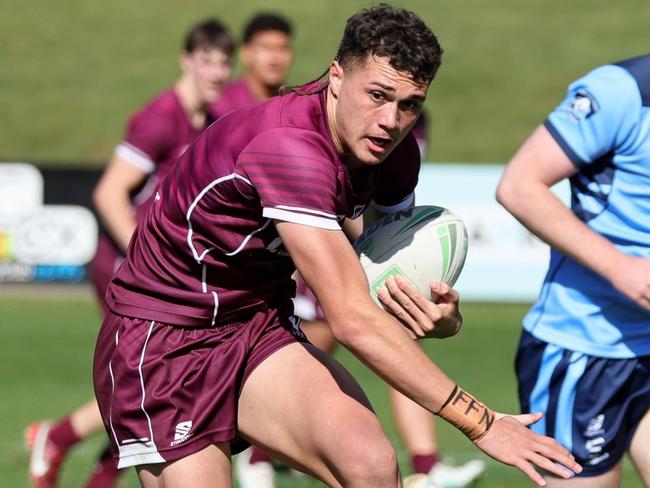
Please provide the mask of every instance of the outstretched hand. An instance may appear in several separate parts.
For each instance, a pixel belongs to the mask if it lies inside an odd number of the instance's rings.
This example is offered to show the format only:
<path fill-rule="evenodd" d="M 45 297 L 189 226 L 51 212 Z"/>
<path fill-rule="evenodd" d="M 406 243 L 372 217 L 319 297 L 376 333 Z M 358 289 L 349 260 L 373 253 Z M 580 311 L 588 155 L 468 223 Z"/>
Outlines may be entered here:
<path fill-rule="evenodd" d="M 498 461 L 518 468 L 539 486 L 547 486 L 544 478 L 536 471 L 535 466 L 560 477 L 567 479 L 582 471 L 582 467 L 576 463 L 569 451 L 552 438 L 540 435 L 533 432 L 525 427 L 536 422 L 542 418 L 543 414 L 539 413 L 510 416 L 495 412 L 496 419 L 487 433 L 475 443 L 481 450 Z"/>
<path fill-rule="evenodd" d="M 398 276 L 385 281 L 386 290 L 379 289 L 378 296 L 385 309 L 400 321 L 413 338 L 444 338 L 455 335 L 459 331 L 462 324 L 462 316 L 459 309 L 459 293 L 444 282 L 434 282 L 430 283 L 431 299 L 426 298 L 413 284 L 406 279 Z"/>

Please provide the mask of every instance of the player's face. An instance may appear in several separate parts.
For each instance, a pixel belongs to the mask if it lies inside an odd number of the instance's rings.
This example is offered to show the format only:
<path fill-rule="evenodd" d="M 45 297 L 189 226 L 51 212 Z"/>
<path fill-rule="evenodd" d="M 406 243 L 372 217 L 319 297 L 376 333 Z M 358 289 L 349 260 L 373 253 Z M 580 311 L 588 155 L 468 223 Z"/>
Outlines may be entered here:
<path fill-rule="evenodd" d="M 220 49 L 212 48 L 199 48 L 192 52 L 184 54 L 182 60 L 181 64 L 184 71 L 191 76 L 194 81 L 200 98 L 204 103 L 209 104 L 215 101 L 219 98 L 230 78 L 232 67 L 232 61 L 230 57 Z"/>
<path fill-rule="evenodd" d="M 428 85 L 414 82 L 408 73 L 396 70 L 390 64 L 387 58 L 369 56 L 365 62 L 350 65 L 345 69 L 335 60 L 330 67 L 330 94 L 333 98 L 332 109 L 328 111 L 331 127 L 334 133 L 334 138 L 342 151 L 344 158 L 352 166 L 363 164 L 377 164 L 383 161 L 408 133 L 415 123 L 420 113 L 427 93 Z"/>
<path fill-rule="evenodd" d="M 263 85 L 273 87 L 279 86 L 286 81 L 289 69 L 293 60 L 293 52 L 291 40 L 288 35 L 282 32 L 269 30 L 256 33 L 247 44 L 242 47 L 241 55 L 248 75 L 256 79 Z"/>

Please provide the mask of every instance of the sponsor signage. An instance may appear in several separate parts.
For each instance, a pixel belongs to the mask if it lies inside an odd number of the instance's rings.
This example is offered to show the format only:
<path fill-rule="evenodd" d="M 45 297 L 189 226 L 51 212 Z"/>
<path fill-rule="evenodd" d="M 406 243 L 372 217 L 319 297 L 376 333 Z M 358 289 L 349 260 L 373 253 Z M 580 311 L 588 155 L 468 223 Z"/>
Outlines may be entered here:
<path fill-rule="evenodd" d="M 70 205 L 43 205 L 43 195 L 44 183 L 41 174 L 34 166 L 23 163 L 0 163 L 0 282 L 61 281 L 79 282 L 86 277 L 85 265 L 89 263 L 95 254 L 98 230 L 96 219 L 88 209 L 82 206 Z"/>
<path fill-rule="evenodd" d="M 469 236 L 468 251 L 464 268 L 455 286 L 464 300 L 491 301 L 532 301 L 536 299 L 547 269 L 549 257 L 549 247 L 533 235 L 495 201 L 495 191 L 505 165 L 463 164 L 423 164 L 416 192 L 416 205 L 436 205 L 448 208 L 465 222 Z M 568 182 L 563 181 L 552 189 L 566 205 L 569 201 L 570 193 Z"/>
<path fill-rule="evenodd" d="M 97 220 L 88 208 L 90 194 L 99 174 L 98 169 L 45 169 L 41 172 L 32 165 L 21 163 L 0 163 L 0 282 L 58 281 L 77 282 L 86 279 L 86 266 L 94 256 L 97 239 Z M 537 296 L 548 265 L 548 246 L 533 236 L 495 201 L 494 193 L 504 165 L 488 164 L 424 164 L 416 191 L 416 205 L 435 205 L 448 208 L 465 222 L 469 235 L 469 247 L 465 266 L 456 285 L 464 300 L 495 301 L 533 301 Z M 570 194 L 566 180 L 552 189 L 568 205 Z M 58 202 L 57 206 L 43 203 L 44 194 L 48 202 Z"/>

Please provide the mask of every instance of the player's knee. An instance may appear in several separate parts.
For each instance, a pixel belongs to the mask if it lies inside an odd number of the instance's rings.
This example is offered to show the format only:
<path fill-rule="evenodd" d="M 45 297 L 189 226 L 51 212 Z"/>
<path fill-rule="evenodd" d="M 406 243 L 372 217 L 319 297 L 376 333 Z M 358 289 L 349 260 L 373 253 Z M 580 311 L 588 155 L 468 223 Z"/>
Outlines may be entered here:
<path fill-rule="evenodd" d="M 350 454 L 344 476 L 349 485 L 354 486 L 374 486 L 378 487 L 387 486 L 395 486 L 398 478 L 398 471 L 397 456 L 393 447 L 386 437 L 382 439 L 377 439 L 372 442 L 365 441 L 358 442 Z"/>

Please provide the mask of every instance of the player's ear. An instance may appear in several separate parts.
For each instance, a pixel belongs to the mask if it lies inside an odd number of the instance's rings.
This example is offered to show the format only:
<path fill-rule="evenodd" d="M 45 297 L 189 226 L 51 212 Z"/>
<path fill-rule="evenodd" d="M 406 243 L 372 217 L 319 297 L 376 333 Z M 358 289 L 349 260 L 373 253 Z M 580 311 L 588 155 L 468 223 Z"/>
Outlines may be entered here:
<path fill-rule="evenodd" d="M 333 60 L 330 64 L 329 75 L 329 82 L 331 91 L 334 96 L 338 97 L 341 86 L 344 76 L 344 72 L 343 68 L 337 60 Z"/>
<path fill-rule="evenodd" d="M 191 57 L 189 53 L 188 53 L 183 52 L 179 57 L 179 65 L 184 74 L 191 70 Z"/>
<path fill-rule="evenodd" d="M 244 44 L 240 47 L 239 52 L 239 57 L 244 67 L 250 66 L 252 55 L 251 47 L 248 44 Z"/>

